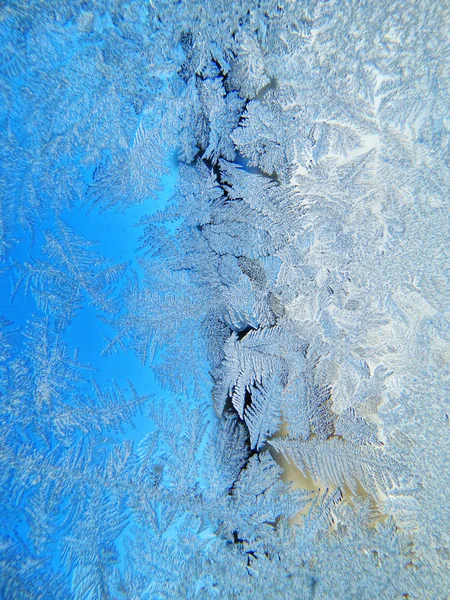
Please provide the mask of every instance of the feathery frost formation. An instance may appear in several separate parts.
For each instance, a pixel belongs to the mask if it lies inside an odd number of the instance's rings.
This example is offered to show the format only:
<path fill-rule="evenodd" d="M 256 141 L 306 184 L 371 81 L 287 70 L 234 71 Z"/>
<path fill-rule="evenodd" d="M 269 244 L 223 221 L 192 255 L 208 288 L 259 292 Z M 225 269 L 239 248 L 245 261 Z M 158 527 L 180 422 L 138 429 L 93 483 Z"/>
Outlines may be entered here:
<path fill-rule="evenodd" d="M 0 597 L 5 599 L 173 599 L 178 598 L 444 600 L 450 593 L 447 573 L 450 558 L 448 484 L 450 309 L 448 173 L 449 130 L 448 3 L 435 1 L 390 2 L 270 0 L 217 1 L 17 0 L 0 3 L 1 144 L 0 247 L 4 315 L 0 323 Z M 139 223 L 141 245 L 131 263 L 104 255 L 73 216 L 80 205 L 85 207 L 84 225 L 95 215 L 123 217 L 140 204 L 145 214 Z M 151 370 L 164 390 L 164 399 L 139 393 L 140 381 L 101 383 L 113 357 L 137 356 L 143 374 Z M 84 346 L 75 349 L 73 332 L 86 327 L 86 310 L 100 318 L 105 336 L 101 356 L 87 362 L 97 329 L 86 331 Z M 172 156 L 177 160 L 175 192 L 164 206 L 157 203 Z M 143 411 L 150 426 L 138 442 L 129 441 L 130 424 Z"/>

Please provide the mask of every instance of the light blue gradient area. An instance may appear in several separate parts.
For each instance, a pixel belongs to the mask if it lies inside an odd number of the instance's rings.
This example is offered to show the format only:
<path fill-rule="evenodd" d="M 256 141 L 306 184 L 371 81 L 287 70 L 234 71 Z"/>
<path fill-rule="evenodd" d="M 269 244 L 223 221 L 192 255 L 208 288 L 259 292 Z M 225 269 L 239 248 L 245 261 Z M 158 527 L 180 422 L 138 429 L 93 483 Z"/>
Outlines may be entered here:
<path fill-rule="evenodd" d="M 144 255 L 144 250 L 140 250 L 142 229 L 139 223 L 142 218 L 163 209 L 174 192 L 178 170 L 176 160 L 169 160 L 170 172 L 161 177 L 161 190 L 156 194 L 156 198 L 128 208 L 124 211 L 95 209 L 90 210 L 89 206 L 80 203 L 69 210 L 64 211 L 61 217 L 77 234 L 97 243 L 94 250 L 116 264 L 127 262 L 129 271 L 134 271 L 141 282 L 144 275 L 138 259 Z M 86 302 L 62 334 L 71 356 L 77 348 L 79 361 L 92 367 L 86 373 L 86 380 L 94 379 L 102 390 L 110 388 L 116 383 L 125 392 L 130 380 L 139 395 L 165 397 L 170 393 L 161 389 L 153 374 L 149 365 L 142 365 L 133 352 L 121 350 L 103 354 L 108 339 L 114 337 L 115 331 L 101 316 L 96 308 Z M 18 277 L 13 266 L 34 258 L 40 258 L 43 241 L 43 232 L 53 225 L 48 222 L 41 222 L 34 233 L 33 240 L 24 235 L 13 249 L 9 263 L 0 274 L 0 314 L 12 323 L 20 333 L 24 332 L 28 322 L 32 322 L 40 313 L 30 292 L 26 294 L 23 285 L 14 293 Z M 135 417 L 132 424 L 124 426 L 123 438 L 138 443 L 153 426 L 144 413 Z M 84 179 L 89 182 L 89 172 Z"/>

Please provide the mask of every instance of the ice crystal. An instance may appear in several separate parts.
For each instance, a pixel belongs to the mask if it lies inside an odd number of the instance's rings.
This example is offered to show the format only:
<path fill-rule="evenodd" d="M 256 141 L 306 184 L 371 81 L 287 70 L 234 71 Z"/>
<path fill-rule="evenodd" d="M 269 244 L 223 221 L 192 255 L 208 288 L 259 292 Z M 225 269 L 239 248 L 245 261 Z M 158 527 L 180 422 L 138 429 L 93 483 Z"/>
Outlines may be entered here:
<path fill-rule="evenodd" d="M 0 274 L 3 290 L 0 347 L 0 596 L 5 599 L 196 598 L 447 599 L 450 509 L 447 500 L 450 348 L 448 179 L 448 5 L 437 2 L 244 1 L 104 0 L 27 2 L 16 0 L 0 5 L 1 166 L 0 171 Z M 140 208 L 137 257 L 123 259 L 108 218 L 115 219 L 121 235 L 132 237 L 127 215 Z M 177 179 L 162 206 L 158 206 L 171 168 Z M 138 391 L 150 371 L 155 390 Z M 136 421 L 146 428 L 129 439 Z M 103 219 L 106 232 L 94 228 Z M 107 241 L 95 247 L 95 236 Z"/>

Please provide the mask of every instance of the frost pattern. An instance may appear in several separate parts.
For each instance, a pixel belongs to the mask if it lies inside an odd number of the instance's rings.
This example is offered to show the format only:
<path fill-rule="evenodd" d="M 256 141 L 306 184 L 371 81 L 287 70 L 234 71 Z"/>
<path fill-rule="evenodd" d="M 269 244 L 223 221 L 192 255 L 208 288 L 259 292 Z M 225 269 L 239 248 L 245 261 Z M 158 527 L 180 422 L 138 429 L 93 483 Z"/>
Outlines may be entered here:
<path fill-rule="evenodd" d="M 1 156 L 0 249 L 2 285 L 11 287 L 11 306 L 31 306 L 28 315 L 0 321 L 0 597 L 17 599 L 202 598 L 447 599 L 450 509 L 447 500 L 450 347 L 448 221 L 449 80 L 446 66 L 448 17 L 445 2 L 373 3 L 350 1 L 275 2 L 271 0 L 230 2 L 92 0 L 49 2 L 10 2 L 0 6 Z M 144 371 L 150 369 L 166 392 L 163 399 L 139 395 L 133 382 L 99 385 L 96 366 L 82 359 L 88 348 L 74 349 L 69 336 L 89 309 L 110 329 L 101 356 L 136 354 Z M 141 244 L 135 266 L 108 258 L 71 225 L 71 210 L 126 211 L 141 204 L 150 211 L 140 222 Z M 174 152 L 178 171 L 176 190 L 163 209 L 151 211 Z M 127 440 L 130 422 L 143 411 L 153 426 L 137 445 Z"/>

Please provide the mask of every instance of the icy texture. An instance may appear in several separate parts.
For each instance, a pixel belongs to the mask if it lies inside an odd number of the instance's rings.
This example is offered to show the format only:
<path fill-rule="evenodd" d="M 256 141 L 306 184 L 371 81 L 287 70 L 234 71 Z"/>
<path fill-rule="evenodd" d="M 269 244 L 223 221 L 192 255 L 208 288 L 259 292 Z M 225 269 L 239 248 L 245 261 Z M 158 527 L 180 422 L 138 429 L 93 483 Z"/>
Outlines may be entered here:
<path fill-rule="evenodd" d="M 0 3 L 0 95 L 1 99 L 0 244 L 3 309 L 0 336 L 0 597 L 7 599 L 147 599 L 174 598 L 445 600 L 449 595 L 449 363 L 450 359 L 448 7 L 445 2 L 276 1 L 45 1 Z M 86 224 L 97 211 L 127 213 L 140 205 L 149 213 L 140 220 L 141 244 L 133 264 L 106 255 L 77 226 L 72 214 L 82 205 Z M 104 367 L 114 354 L 138 357 L 143 374 L 150 369 L 166 392 L 162 399 L 138 392 L 139 381 L 103 383 L 118 376 Z M 164 207 L 154 209 L 174 155 L 178 164 L 176 190 Z M 85 359 L 99 332 L 83 318 L 96 313 L 106 331 L 102 354 L 88 365 Z M 144 410 L 149 425 L 138 441 L 130 441 L 130 424 Z M 288 461 L 296 475 L 292 484 L 282 470 Z M 85 332 L 79 351 L 73 342 L 79 329 Z"/>

